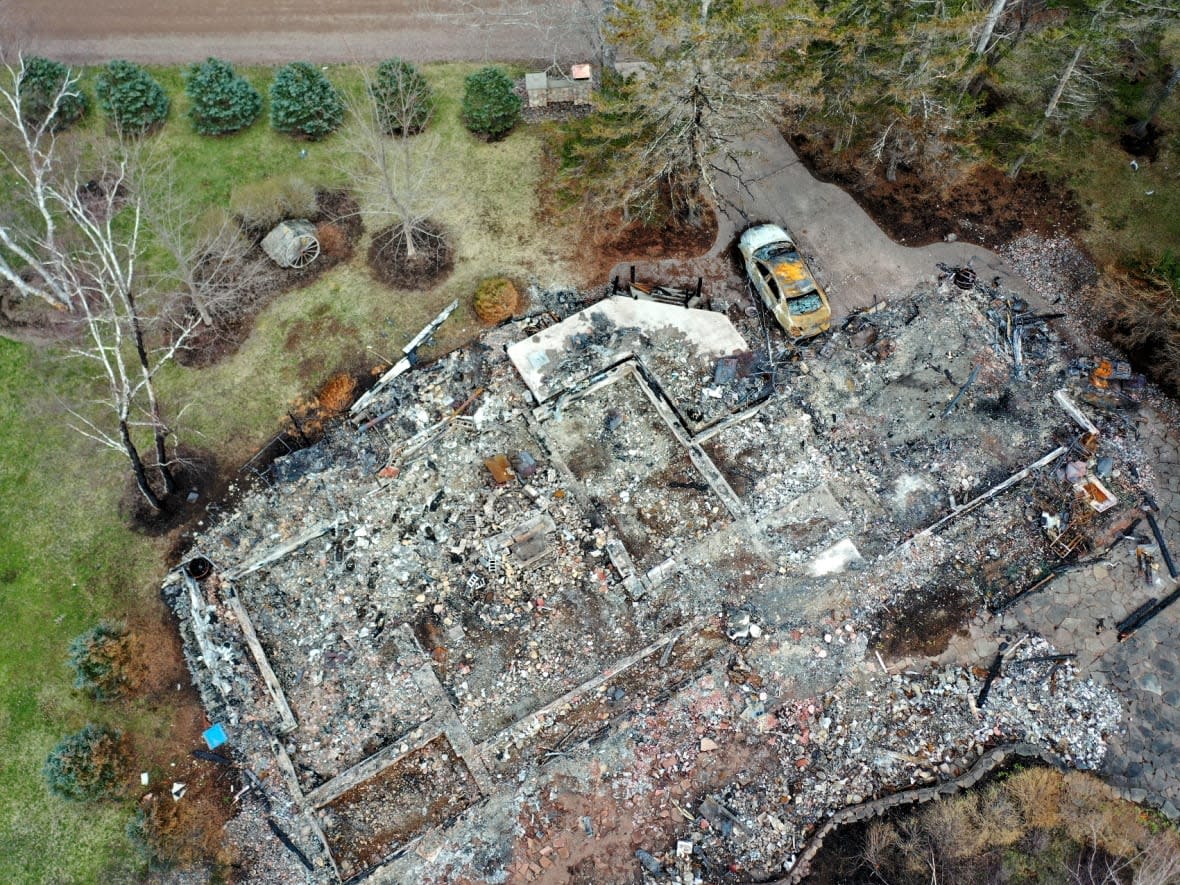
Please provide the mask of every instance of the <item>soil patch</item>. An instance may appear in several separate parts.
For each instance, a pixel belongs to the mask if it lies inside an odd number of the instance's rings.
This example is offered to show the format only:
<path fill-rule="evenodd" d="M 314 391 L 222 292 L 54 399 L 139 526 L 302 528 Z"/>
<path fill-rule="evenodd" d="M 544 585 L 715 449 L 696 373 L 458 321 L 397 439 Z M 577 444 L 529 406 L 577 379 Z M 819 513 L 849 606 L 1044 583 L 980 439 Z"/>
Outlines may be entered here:
<path fill-rule="evenodd" d="M 1133 157 L 1153 162 L 1158 159 L 1161 139 L 1167 132 L 1153 123 L 1149 123 L 1141 136 L 1133 128 L 1129 128 L 1121 137 L 1120 144 L 1124 151 Z"/>
<path fill-rule="evenodd" d="M 148 477 L 154 491 L 163 498 L 163 508 L 157 511 L 149 505 L 137 486 L 133 475 L 128 471 L 125 488 L 119 505 L 120 513 L 133 529 L 149 536 L 162 536 L 204 512 L 208 502 L 223 496 L 228 478 L 219 470 L 215 457 L 209 451 L 181 446 L 177 453 L 178 462 L 172 469 L 177 488 L 175 492 L 164 497 L 163 481 L 154 467 L 153 453 L 141 451 Z"/>
<path fill-rule="evenodd" d="M 377 775 L 333 800 L 317 813 L 344 877 L 349 878 L 364 872 L 425 830 L 452 819 L 479 797 L 479 792 L 465 764 L 454 752 L 444 735 L 394 763 Z"/>
<path fill-rule="evenodd" d="M 317 215 L 310 220 L 317 222 L 317 233 L 322 239 L 320 256 L 304 268 L 281 268 L 264 255 L 260 243 L 266 232 L 252 235 L 249 255 L 226 278 L 224 269 L 218 283 L 219 287 L 236 290 L 231 309 L 216 310 L 211 325 L 201 324 L 188 342 L 187 348 L 178 352 L 176 361 L 189 368 L 208 367 L 233 354 L 249 336 L 255 316 L 277 296 L 305 286 L 351 257 L 364 230 L 356 199 L 347 190 L 325 190 L 317 192 Z M 197 316 L 196 307 L 187 298 L 182 307 L 188 321 Z"/>
<path fill-rule="evenodd" d="M 42 346 L 56 343 L 75 337 L 79 331 L 79 323 L 73 315 L 63 310 L 55 310 L 39 298 L 22 296 L 9 284 L 0 285 L 0 335 L 22 343 Z"/>
<path fill-rule="evenodd" d="M 1000 170 L 985 164 L 972 165 L 956 176 L 936 175 L 902 166 L 898 168 L 895 181 L 887 181 L 881 168 L 866 163 L 851 151 L 835 152 L 830 140 L 822 136 L 784 133 L 803 163 L 817 179 L 843 187 L 892 239 L 907 246 L 929 245 L 952 235 L 959 240 L 995 249 L 1022 234 L 1035 233 L 1051 236 L 1071 233 L 1083 225 L 1083 215 L 1072 191 L 1039 174 L 1022 173 L 1013 180 Z"/>
<path fill-rule="evenodd" d="M 907 594 L 900 603 L 884 612 L 884 620 L 874 644 L 890 661 L 911 655 L 937 656 L 945 650 L 952 636 L 964 629 L 963 624 L 978 607 L 978 597 L 973 587 L 954 580 L 952 575 L 946 574 L 942 578 L 933 580 L 916 592 Z"/>
<path fill-rule="evenodd" d="M 135 664 L 139 676 L 132 694 L 117 703 L 129 716 L 148 708 L 163 720 L 163 727 L 151 729 L 128 729 L 128 755 L 127 790 L 138 802 L 138 812 L 128 831 L 133 844 L 157 868 L 176 866 L 218 873 L 235 861 L 223 838 L 223 827 L 237 809 L 228 799 L 238 788 L 234 767 L 196 758 L 191 751 L 206 747 L 201 734 L 209 724 L 182 657 L 180 634 L 174 617 L 158 600 L 135 608 L 128 626 L 134 639 Z M 178 801 L 171 798 L 172 784 L 183 784 L 183 795 Z M 148 772 L 148 784 L 142 785 L 139 772 Z"/>
<path fill-rule="evenodd" d="M 597 286 L 606 282 L 612 268 L 621 261 L 645 261 L 663 259 L 691 259 L 707 254 L 716 239 L 718 227 L 716 215 L 709 207 L 704 212 L 699 226 L 680 220 L 646 226 L 638 222 L 627 222 L 619 211 L 598 211 L 588 201 L 578 198 L 577 189 L 570 187 L 561 166 L 561 141 L 560 137 L 548 141 L 542 158 L 541 181 L 538 190 L 541 217 L 561 221 L 576 214 L 579 262 L 585 286 Z"/>
<path fill-rule="evenodd" d="M 394 288 L 416 291 L 428 289 L 447 277 L 454 267 L 454 251 L 448 234 L 441 226 L 431 221 L 425 221 L 414 235 L 415 256 L 409 256 L 403 227 L 399 224 L 391 225 L 375 233 L 368 252 L 369 267 L 378 280 Z"/>
<path fill-rule="evenodd" d="M 717 234 L 717 222 L 715 213 L 709 210 L 705 214 L 699 227 L 683 221 L 672 222 L 664 226 L 645 226 L 636 222 L 625 224 L 616 212 L 588 223 L 591 234 L 587 239 L 582 265 L 586 270 L 588 283 L 596 284 L 604 282 L 611 269 L 620 261 L 645 261 L 669 259 L 688 259 L 702 256 L 711 249 Z"/>
<path fill-rule="evenodd" d="M 312 353 L 298 363 L 297 368 L 300 381 L 309 385 L 321 379 L 325 367 L 321 358 L 313 347 L 310 351 L 304 348 L 305 342 L 321 342 L 337 339 L 351 338 L 355 339 L 360 337 L 360 330 L 351 324 L 343 323 L 328 311 L 328 305 L 324 304 L 310 311 L 307 318 L 294 321 L 289 328 L 284 345 L 286 353 Z"/>
<path fill-rule="evenodd" d="M 228 799 L 237 789 L 237 780 L 234 767 L 193 757 L 191 750 L 206 747 L 201 735 L 208 724 L 197 693 L 187 682 L 177 682 L 167 698 L 159 697 L 160 704 L 168 710 L 170 728 L 160 733 L 134 732 L 130 749 L 135 795 L 138 799 L 138 812 L 129 829 L 133 844 L 153 861 L 153 866 L 204 869 L 211 872 L 228 867 L 234 859 L 223 838 L 223 827 L 237 809 Z M 177 654 L 174 665 L 184 672 L 178 648 L 168 648 L 167 655 Z M 181 799 L 174 800 L 171 794 L 174 783 L 183 785 Z M 147 771 L 150 779 L 145 787 L 139 783 L 140 771 Z"/>

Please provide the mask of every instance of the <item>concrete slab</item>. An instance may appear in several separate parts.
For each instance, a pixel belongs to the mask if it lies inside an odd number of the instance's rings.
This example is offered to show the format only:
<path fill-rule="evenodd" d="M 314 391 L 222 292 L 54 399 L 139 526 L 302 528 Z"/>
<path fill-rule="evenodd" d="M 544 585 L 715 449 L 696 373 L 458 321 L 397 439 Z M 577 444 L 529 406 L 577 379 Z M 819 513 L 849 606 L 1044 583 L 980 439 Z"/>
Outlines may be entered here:
<path fill-rule="evenodd" d="M 605 300 L 508 347 L 508 355 L 527 386 L 540 404 L 574 384 L 632 355 L 642 358 L 646 340 L 665 338 L 673 332 L 678 341 L 691 349 L 694 361 L 704 367 L 720 358 L 748 350 L 747 342 L 724 314 L 616 296 Z M 585 352 L 586 359 L 578 361 L 573 370 L 561 359 L 563 354 Z M 585 345 L 592 336 L 598 346 L 592 350 Z"/>

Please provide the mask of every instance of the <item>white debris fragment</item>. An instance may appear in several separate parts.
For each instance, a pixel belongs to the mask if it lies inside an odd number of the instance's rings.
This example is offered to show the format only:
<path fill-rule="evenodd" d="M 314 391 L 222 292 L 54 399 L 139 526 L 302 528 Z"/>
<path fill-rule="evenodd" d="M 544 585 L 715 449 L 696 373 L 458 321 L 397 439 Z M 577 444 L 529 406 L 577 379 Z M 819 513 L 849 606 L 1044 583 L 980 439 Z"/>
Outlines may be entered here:
<path fill-rule="evenodd" d="M 861 561 L 862 557 L 851 539 L 845 538 L 820 553 L 808 566 L 809 573 L 814 577 L 819 577 L 838 573 L 844 571 L 851 563 Z"/>

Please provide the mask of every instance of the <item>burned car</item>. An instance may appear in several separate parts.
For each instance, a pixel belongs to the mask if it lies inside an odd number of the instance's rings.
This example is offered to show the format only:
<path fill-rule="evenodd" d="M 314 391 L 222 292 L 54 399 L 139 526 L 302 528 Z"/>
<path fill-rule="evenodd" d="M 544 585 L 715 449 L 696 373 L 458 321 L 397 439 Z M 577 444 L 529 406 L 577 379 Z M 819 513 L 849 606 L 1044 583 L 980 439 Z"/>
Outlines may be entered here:
<path fill-rule="evenodd" d="M 748 276 L 764 303 L 790 337 L 797 339 L 812 337 L 828 330 L 830 326 L 831 310 L 827 296 L 812 275 L 790 235 L 778 225 L 764 224 L 748 228 L 739 239 L 739 248 Z"/>

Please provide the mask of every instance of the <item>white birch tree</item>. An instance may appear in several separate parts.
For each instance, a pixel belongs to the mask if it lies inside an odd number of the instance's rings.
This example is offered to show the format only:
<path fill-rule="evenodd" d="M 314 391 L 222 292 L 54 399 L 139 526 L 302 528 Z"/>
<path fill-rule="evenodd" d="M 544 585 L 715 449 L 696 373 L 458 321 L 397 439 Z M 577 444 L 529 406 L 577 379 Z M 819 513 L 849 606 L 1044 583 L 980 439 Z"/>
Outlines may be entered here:
<path fill-rule="evenodd" d="M 38 298 L 76 318 L 80 330 L 68 350 L 91 366 L 98 392 L 92 401 L 70 407 L 71 425 L 84 436 L 120 453 L 127 461 L 140 493 L 152 509 L 161 510 L 167 497 L 176 491 L 176 440 L 156 388 L 157 373 L 189 341 L 196 319 L 174 312 L 158 311 L 161 292 L 151 290 L 144 267 L 144 189 L 138 179 L 142 147 L 131 141 L 104 141 L 69 151 L 47 123 L 58 103 L 78 87 L 76 77 L 67 75 L 43 120 L 30 120 L 21 114 L 23 62 L 6 67 L 0 89 L 0 150 L 17 186 L 0 221 L 0 277 L 26 298 Z M 153 457 L 146 459 L 140 449 L 146 445 Z"/>
<path fill-rule="evenodd" d="M 143 284 L 148 277 L 142 265 L 145 233 L 143 194 L 134 178 L 136 151 L 125 143 L 119 143 L 97 178 L 87 178 L 78 171 L 53 190 L 53 196 L 70 225 L 70 243 L 52 259 L 52 274 L 75 294 L 74 302 L 81 326 L 81 340 L 70 348 L 72 354 L 93 366 L 100 393 L 88 406 L 71 406 L 72 425 L 79 433 L 125 456 L 140 492 L 152 509 L 161 510 L 167 497 L 177 491 L 175 436 L 155 386 L 158 373 L 189 342 L 198 318 L 167 311 L 149 311 L 149 301 L 158 306 L 159 294 Z M 154 457 L 146 461 L 136 440 L 148 437 Z"/>
<path fill-rule="evenodd" d="M 78 91 L 78 78 L 71 71 L 49 101 L 49 111 L 38 120 L 30 120 L 21 110 L 28 104 L 24 94 L 26 65 L 24 56 L 20 55 L 16 64 L 5 64 L 0 75 L 0 157 L 18 185 L 0 205 L 0 277 L 24 298 L 40 298 L 58 310 L 70 310 L 75 296 L 45 263 L 58 252 L 59 226 L 51 179 L 56 171 L 58 138 L 53 125 L 58 106 Z"/>

